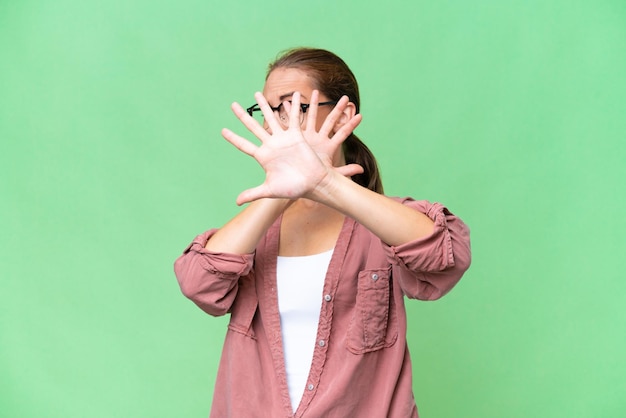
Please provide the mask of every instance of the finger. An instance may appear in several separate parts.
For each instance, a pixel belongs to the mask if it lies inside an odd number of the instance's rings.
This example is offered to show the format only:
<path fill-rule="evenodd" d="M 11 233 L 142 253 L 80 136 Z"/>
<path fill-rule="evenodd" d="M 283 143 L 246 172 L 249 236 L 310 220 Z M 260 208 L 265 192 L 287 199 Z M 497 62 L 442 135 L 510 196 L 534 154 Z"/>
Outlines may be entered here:
<path fill-rule="evenodd" d="M 330 134 L 341 116 L 349 101 L 348 96 L 342 96 L 325 120 L 320 130 L 320 133 L 330 138 Z"/>
<path fill-rule="evenodd" d="M 289 119 L 289 125 L 288 125 L 290 129 L 300 129 L 300 113 L 301 109 L 300 104 L 301 100 L 301 96 L 299 92 L 294 92 L 292 96 L 291 102 L 291 106 L 288 111 Z M 284 104 L 284 106 L 288 106 L 288 104 Z"/>
<path fill-rule="evenodd" d="M 258 148 L 257 146 L 246 139 L 236 134 L 230 130 L 226 128 L 221 131 L 223 137 L 241 151 L 248 155 L 253 156 Z"/>
<path fill-rule="evenodd" d="M 269 128 L 273 132 L 278 132 L 283 129 L 280 123 L 276 118 L 276 115 L 269 104 L 266 99 L 261 92 L 258 92 L 254 95 L 258 105 L 261 109 L 264 116 L 266 122 Z"/>
<path fill-rule="evenodd" d="M 246 128 L 260 140 L 263 141 L 267 136 L 268 132 L 251 116 L 243 108 L 239 103 L 235 102 L 231 105 L 231 108 L 236 117 L 243 123 Z"/>
<path fill-rule="evenodd" d="M 310 101 L 308 110 L 307 111 L 306 126 L 306 130 L 313 131 L 316 129 L 319 98 L 319 90 L 313 90 Z"/>
<path fill-rule="evenodd" d="M 282 106 L 283 106 L 285 112 L 289 115 L 291 111 L 292 107 L 292 103 L 290 101 L 286 100 L 282 102 Z M 286 122 L 284 121 L 281 119 L 282 122 Z M 288 125 L 288 120 L 287 123 Z"/>
<path fill-rule="evenodd" d="M 363 167 L 357 164 L 350 164 L 343 166 L 339 167 L 335 167 L 335 170 L 341 174 L 347 177 L 351 177 L 351 176 L 363 173 L 364 171 Z"/>
<path fill-rule="evenodd" d="M 338 129 L 332 137 L 331 140 L 339 144 L 343 142 L 347 138 L 350 136 L 350 135 L 361 122 L 362 118 L 361 114 L 357 114 L 349 120 L 342 126 Z"/>

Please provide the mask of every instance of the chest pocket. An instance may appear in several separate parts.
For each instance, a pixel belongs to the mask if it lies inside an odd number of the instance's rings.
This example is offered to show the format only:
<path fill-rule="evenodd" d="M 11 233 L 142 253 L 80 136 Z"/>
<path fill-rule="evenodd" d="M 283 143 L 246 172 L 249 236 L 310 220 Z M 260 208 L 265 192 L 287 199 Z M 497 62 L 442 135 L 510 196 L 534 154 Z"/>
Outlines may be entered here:
<path fill-rule="evenodd" d="M 238 292 L 231 308 L 231 314 L 230 321 L 228 326 L 229 330 L 242 334 L 251 338 L 256 339 L 252 326 L 252 322 L 258 306 L 258 298 L 256 292 L 253 275 L 252 274 L 239 278 Z"/>
<path fill-rule="evenodd" d="M 391 268 L 383 269 L 364 270 L 359 273 L 358 278 L 356 304 L 348 330 L 347 347 L 350 351 L 356 354 L 361 354 L 374 351 L 393 345 L 397 339 L 398 332 L 396 311 L 393 296 L 391 274 Z"/>

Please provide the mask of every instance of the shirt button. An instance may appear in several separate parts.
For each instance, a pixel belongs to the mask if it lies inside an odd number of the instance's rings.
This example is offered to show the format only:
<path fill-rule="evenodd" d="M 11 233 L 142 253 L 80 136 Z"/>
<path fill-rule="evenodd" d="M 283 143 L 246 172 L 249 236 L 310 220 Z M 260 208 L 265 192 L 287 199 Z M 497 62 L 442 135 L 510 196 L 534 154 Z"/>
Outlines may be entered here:
<path fill-rule="evenodd" d="M 320 340 L 318 344 L 319 344 L 320 347 L 324 347 L 325 346 L 325 342 L 324 340 Z"/>
<path fill-rule="evenodd" d="M 309 384 L 307 387 L 308 390 L 311 391 L 314 389 L 314 385 L 313 384 Z"/>
<path fill-rule="evenodd" d="M 379 276 L 375 273 L 371 275 L 372 280 L 376 281 L 377 279 L 378 281 Z"/>
<path fill-rule="evenodd" d="M 327 302 L 331 301 L 332 300 L 332 296 L 328 294 L 324 296 L 324 300 Z"/>

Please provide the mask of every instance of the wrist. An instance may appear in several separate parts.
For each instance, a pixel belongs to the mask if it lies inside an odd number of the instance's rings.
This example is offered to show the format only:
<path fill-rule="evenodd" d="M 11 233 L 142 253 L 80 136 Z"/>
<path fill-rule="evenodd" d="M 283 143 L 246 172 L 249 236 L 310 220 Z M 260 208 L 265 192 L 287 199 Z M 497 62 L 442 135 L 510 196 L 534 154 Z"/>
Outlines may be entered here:
<path fill-rule="evenodd" d="M 259 208 L 261 210 L 278 214 L 282 213 L 283 211 L 293 203 L 293 200 L 285 198 L 264 198 L 256 200 L 250 203 L 250 206 L 254 206 Z"/>
<path fill-rule="evenodd" d="M 328 206 L 334 206 L 332 203 L 337 199 L 339 190 L 343 187 L 344 183 L 353 181 L 351 179 L 346 177 L 335 170 L 330 169 L 325 177 L 321 180 L 308 197 L 310 199 L 327 205 Z"/>

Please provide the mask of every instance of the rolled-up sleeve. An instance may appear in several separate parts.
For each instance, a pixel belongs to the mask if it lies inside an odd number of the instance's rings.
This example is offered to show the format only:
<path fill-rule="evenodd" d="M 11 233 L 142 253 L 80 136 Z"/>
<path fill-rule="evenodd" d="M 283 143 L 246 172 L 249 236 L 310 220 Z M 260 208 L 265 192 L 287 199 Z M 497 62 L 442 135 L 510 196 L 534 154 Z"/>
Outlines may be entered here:
<path fill-rule="evenodd" d="M 219 253 L 209 251 L 204 248 L 207 241 L 217 230 L 213 229 L 197 236 L 174 263 L 174 271 L 183 294 L 190 299 L 203 310 L 211 315 L 218 316 L 226 314 L 230 309 L 237 294 L 239 278 L 249 274 L 253 265 L 254 254 L 241 254 Z"/>
<path fill-rule="evenodd" d="M 434 227 L 432 233 L 425 237 L 397 246 L 386 247 L 387 255 L 393 260 L 393 264 L 397 266 L 397 278 L 403 291 L 408 297 L 426 300 L 438 299 L 451 290 L 461 278 L 471 263 L 471 254 L 469 229 L 463 221 L 454 215 L 445 207 L 439 203 L 432 203 L 425 201 L 414 201 L 406 198 L 402 203 L 427 215 L 434 221 Z"/>

